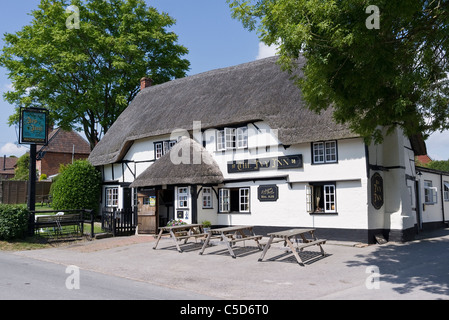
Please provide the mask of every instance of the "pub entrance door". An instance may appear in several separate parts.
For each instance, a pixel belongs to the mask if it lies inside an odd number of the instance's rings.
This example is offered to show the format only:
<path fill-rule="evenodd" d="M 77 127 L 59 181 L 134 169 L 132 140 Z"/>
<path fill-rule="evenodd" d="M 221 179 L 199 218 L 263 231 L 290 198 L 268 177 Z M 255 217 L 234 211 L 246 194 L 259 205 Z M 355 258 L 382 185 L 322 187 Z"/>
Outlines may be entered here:
<path fill-rule="evenodd" d="M 156 234 L 158 231 L 158 222 L 157 205 L 157 201 L 156 190 L 152 189 L 144 189 L 138 191 L 137 195 L 138 203 L 138 234 Z"/>

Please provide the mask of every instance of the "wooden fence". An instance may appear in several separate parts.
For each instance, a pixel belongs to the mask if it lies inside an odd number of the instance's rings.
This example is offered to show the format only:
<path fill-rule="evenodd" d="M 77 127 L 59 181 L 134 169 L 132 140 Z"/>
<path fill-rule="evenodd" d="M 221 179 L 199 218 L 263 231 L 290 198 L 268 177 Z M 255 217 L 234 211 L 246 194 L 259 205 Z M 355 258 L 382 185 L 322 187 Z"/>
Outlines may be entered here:
<path fill-rule="evenodd" d="M 26 204 L 28 196 L 28 181 L 20 181 L 2 180 L 0 183 L 0 203 L 9 204 Z M 49 195 L 50 189 L 52 183 L 45 181 L 37 181 L 36 184 L 36 202 L 41 202 L 47 200 Z"/>
<path fill-rule="evenodd" d="M 136 231 L 137 223 L 137 209 L 128 209 L 115 210 L 111 211 L 103 210 L 101 215 L 102 229 L 113 234 L 113 236 L 121 236 L 134 235 Z"/>

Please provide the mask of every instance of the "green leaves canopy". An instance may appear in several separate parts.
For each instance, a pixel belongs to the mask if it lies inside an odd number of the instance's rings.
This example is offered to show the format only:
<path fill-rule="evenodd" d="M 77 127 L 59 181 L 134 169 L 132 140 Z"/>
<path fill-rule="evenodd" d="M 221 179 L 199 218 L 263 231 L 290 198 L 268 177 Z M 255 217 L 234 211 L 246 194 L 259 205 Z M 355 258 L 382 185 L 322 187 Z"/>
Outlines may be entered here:
<path fill-rule="evenodd" d="M 408 136 L 449 128 L 449 88 L 448 77 L 449 67 L 447 53 L 449 49 L 449 2 L 436 0 L 431 1 L 419 0 L 400 1 L 380 0 L 270 0 L 249 1 L 241 0 L 228 0 L 234 17 L 241 20 L 244 26 L 251 30 L 257 29 L 263 42 L 269 45 L 278 44 L 281 64 L 288 70 L 295 68 L 294 59 L 301 54 L 308 60 L 303 70 L 305 77 L 297 82 L 310 108 L 318 112 L 332 105 L 335 109 L 335 119 L 341 123 L 345 122 L 369 141 L 373 138 L 378 142 L 382 140 L 381 126 L 389 128 L 401 127 Z M 369 5 L 377 5 L 380 13 L 380 29 L 367 29 L 366 21 L 371 22 L 373 16 L 365 11 Z"/>
<path fill-rule="evenodd" d="M 74 12 L 65 13 L 69 4 L 67 0 L 41 0 L 39 8 L 32 12 L 33 19 L 31 23 L 15 34 L 5 34 L 5 45 L 0 60 L 0 64 L 9 70 L 9 76 L 15 88 L 4 95 L 7 101 L 19 107 L 45 107 L 49 109 L 54 120 L 65 129 L 81 126 L 93 148 L 100 138 L 108 129 L 139 91 L 140 79 L 145 76 L 151 77 L 156 85 L 175 78 L 184 77 L 189 67 L 189 62 L 181 57 L 189 52 L 186 48 L 177 44 L 177 35 L 165 29 L 174 24 L 174 20 L 165 13 L 160 13 L 152 7 L 148 8 L 143 0 L 89 0 L 85 1 L 75 0 L 70 3 L 79 8 L 80 28 L 67 28 L 66 21 L 71 25 Z M 10 124 L 17 123 L 18 113 L 10 117 Z"/>

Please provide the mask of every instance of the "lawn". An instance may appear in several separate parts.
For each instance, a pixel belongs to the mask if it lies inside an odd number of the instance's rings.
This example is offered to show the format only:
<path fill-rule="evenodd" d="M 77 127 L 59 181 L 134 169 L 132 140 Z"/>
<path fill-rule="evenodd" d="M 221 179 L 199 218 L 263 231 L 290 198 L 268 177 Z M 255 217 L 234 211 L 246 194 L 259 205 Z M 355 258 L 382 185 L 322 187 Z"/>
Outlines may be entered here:
<path fill-rule="evenodd" d="M 63 237 L 56 239 L 52 230 L 41 230 L 44 231 L 37 235 L 31 236 L 24 239 L 19 239 L 7 241 L 0 241 L 0 251 L 14 251 L 33 250 L 54 247 L 64 245 L 68 243 L 73 243 L 73 237 Z M 41 203 L 37 203 L 35 208 L 38 212 L 35 214 L 39 214 L 39 211 L 53 211 L 52 207 L 48 205 L 41 205 Z M 84 235 L 90 235 L 91 231 L 91 223 L 84 223 Z M 102 232 L 101 225 L 99 222 L 94 224 L 94 233 L 97 234 Z M 53 215 L 57 212 L 42 212 L 42 214 L 49 215 Z M 80 237 L 77 237 L 79 242 Z M 80 240 L 85 242 L 85 237 L 84 240 Z M 48 233 L 45 231 L 49 231 Z"/>

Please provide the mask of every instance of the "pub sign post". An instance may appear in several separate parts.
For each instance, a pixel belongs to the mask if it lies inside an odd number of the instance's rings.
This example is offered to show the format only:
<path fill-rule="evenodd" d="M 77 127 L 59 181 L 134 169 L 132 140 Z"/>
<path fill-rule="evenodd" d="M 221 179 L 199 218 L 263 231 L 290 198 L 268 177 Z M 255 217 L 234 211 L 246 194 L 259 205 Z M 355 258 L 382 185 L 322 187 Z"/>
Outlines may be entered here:
<path fill-rule="evenodd" d="M 47 131 L 48 125 L 48 110 L 41 108 L 20 108 L 19 135 L 19 144 L 30 144 L 30 150 L 29 172 L 28 193 L 28 200 L 27 206 L 30 211 L 35 211 L 36 173 L 36 154 L 37 144 L 42 145 L 46 145 L 48 141 Z M 29 232 L 34 234 L 34 213 L 30 215 Z"/>

